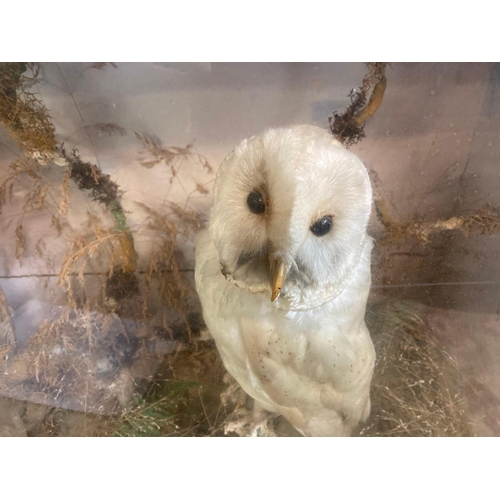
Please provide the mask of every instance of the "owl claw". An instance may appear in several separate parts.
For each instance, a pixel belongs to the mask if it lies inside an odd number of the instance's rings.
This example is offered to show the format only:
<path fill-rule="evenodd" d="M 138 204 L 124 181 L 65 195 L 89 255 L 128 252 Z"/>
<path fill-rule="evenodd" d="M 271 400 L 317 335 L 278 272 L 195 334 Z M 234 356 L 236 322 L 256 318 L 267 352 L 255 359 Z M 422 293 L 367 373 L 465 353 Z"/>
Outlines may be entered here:
<path fill-rule="evenodd" d="M 238 417 L 225 425 L 224 432 L 226 435 L 233 433 L 241 437 L 277 437 L 276 433 L 274 429 L 273 421 L 273 417 L 269 415 L 262 419 L 256 422 L 253 418 L 254 417 L 254 413 L 244 410 L 237 411 Z"/>

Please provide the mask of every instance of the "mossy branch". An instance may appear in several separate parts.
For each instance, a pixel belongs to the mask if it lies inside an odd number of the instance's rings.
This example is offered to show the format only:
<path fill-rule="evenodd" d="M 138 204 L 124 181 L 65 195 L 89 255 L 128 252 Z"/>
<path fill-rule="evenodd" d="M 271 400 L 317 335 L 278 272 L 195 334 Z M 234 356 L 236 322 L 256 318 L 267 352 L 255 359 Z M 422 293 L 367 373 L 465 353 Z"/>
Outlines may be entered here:
<path fill-rule="evenodd" d="M 347 147 L 358 142 L 365 137 L 364 128 L 365 122 L 374 115 L 381 105 L 385 92 L 387 84 L 385 73 L 388 63 L 366 63 L 368 71 L 362 82 L 361 87 L 357 90 L 352 90 L 349 96 L 351 103 L 343 114 L 334 111 L 333 116 L 329 117 L 330 130 L 335 137 Z M 368 96 L 371 90 L 371 94 L 368 101 Z"/>
<path fill-rule="evenodd" d="M 430 242 L 430 238 L 436 233 L 444 231 L 458 230 L 467 236 L 472 232 L 476 232 L 482 235 L 491 235 L 500 234 L 500 216 L 498 211 L 485 207 L 467 215 L 452 217 L 448 219 L 429 222 L 416 220 L 409 223 L 399 224 L 387 221 L 391 220 L 385 215 L 381 216 L 385 223 L 386 231 L 379 243 L 383 245 L 387 245 L 396 242 L 401 242 L 405 241 L 409 238 L 414 238 L 421 243 L 426 244 Z"/>
<path fill-rule="evenodd" d="M 387 80 L 384 74 L 379 81 L 375 86 L 372 93 L 369 101 L 367 105 L 359 112 L 354 116 L 353 121 L 356 125 L 361 126 L 365 123 L 365 121 L 373 116 L 381 105 L 385 92 L 387 84 Z"/>
<path fill-rule="evenodd" d="M 500 234 L 500 216 L 497 210 L 488 207 L 478 210 L 471 214 L 432 222 L 414 220 L 408 223 L 397 223 L 392 216 L 384 199 L 380 194 L 379 182 L 376 172 L 371 172 L 374 189 L 374 202 L 377 218 L 386 230 L 380 241 L 383 245 L 404 241 L 409 238 L 413 238 L 424 244 L 429 243 L 431 236 L 444 231 L 458 230 L 467 235 L 472 231 L 478 232 L 483 235 Z M 363 80 L 359 90 L 353 90 L 349 95 L 351 102 L 345 112 L 341 114 L 336 112 L 329 118 L 330 128 L 333 135 L 347 147 L 358 142 L 365 137 L 364 126 L 367 120 L 374 116 L 383 100 L 387 85 L 386 70 L 388 63 L 366 63 L 368 71 Z"/>
<path fill-rule="evenodd" d="M 56 147 L 55 130 L 45 105 L 34 93 L 27 91 L 25 87 L 26 79 L 24 75 L 30 65 L 26 63 L 0 63 L 0 121 L 3 122 L 9 134 L 28 157 L 36 159 L 40 164 L 46 164 L 51 161 Z"/>
<path fill-rule="evenodd" d="M 134 245 L 134 239 L 130 229 L 121 203 L 118 185 L 112 181 L 109 175 L 103 173 L 101 169 L 97 166 L 87 162 L 83 162 L 75 150 L 70 155 L 65 151 L 64 147 L 60 147 L 57 151 L 60 156 L 65 159 L 70 170 L 70 178 L 73 180 L 80 190 L 88 192 L 94 201 L 105 205 L 114 218 L 117 230 L 121 233 L 120 243 L 122 263 L 122 271 L 128 274 L 135 273 L 137 266 L 137 254 Z"/>

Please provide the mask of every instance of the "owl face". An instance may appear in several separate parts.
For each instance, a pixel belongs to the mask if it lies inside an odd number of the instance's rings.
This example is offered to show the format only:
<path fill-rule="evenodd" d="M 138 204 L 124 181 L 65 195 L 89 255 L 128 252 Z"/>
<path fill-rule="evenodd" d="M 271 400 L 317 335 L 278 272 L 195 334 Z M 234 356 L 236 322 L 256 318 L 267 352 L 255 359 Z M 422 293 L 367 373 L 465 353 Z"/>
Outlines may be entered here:
<path fill-rule="evenodd" d="M 222 273 L 238 286 L 255 293 L 268 293 L 271 300 L 315 294 L 324 290 L 342 287 L 359 261 L 371 207 L 371 187 L 365 167 L 357 157 L 343 148 L 329 133 L 316 127 L 303 125 L 287 128 L 270 130 L 259 136 L 243 141 L 224 161 L 219 170 L 214 190 L 214 202 L 210 225 L 210 233 L 217 250 Z"/>

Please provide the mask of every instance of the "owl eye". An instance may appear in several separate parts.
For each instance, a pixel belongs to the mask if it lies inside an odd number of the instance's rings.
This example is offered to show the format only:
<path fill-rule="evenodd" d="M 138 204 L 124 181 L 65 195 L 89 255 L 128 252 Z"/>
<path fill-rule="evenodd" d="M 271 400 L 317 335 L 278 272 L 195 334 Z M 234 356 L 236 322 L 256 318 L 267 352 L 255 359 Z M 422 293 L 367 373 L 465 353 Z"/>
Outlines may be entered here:
<path fill-rule="evenodd" d="M 257 190 L 253 190 L 247 197 L 247 204 L 251 212 L 255 214 L 261 214 L 265 212 L 266 208 L 263 195 Z"/>
<path fill-rule="evenodd" d="M 317 237 L 321 237 L 329 233 L 333 225 L 333 219 L 331 215 L 326 215 L 319 219 L 312 225 L 310 227 L 311 232 Z"/>

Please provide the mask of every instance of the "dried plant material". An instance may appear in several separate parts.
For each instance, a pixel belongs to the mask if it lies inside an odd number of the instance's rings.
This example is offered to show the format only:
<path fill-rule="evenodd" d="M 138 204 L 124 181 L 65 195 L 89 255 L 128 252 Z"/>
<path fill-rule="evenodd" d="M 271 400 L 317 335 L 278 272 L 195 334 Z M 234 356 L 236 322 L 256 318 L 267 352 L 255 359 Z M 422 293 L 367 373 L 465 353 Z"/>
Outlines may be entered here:
<path fill-rule="evenodd" d="M 40 73 L 41 69 L 40 64 L 35 62 L 30 62 L 32 63 L 27 63 L 27 67 L 31 72 L 32 76 L 31 77 L 26 74 L 22 74 L 22 86 L 25 88 L 29 88 L 38 83 L 39 83 L 38 77 Z"/>
<path fill-rule="evenodd" d="M 22 266 L 22 260 L 25 254 L 26 250 L 26 242 L 25 237 L 23 232 L 22 219 L 17 226 L 15 231 L 16 239 L 16 257 L 19 262 L 20 266 Z"/>
<path fill-rule="evenodd" d="M 13 198 L 13 191 L 14 185 L 12 182 L 9 187 L 8 194 L 9 202 L 12 202 Z M 1 208 L 1 201 L 0 203 L 0 210 Z"/>
<path fill-rule="evenodd" d="M 168 215 L 163 215 L 155 210 L 140 202 L 135 203 L 148 213 L 150 219 L 148 227 L 156 232 L 158 239 L 151 251 L 146 274 L 146 286 L 148 290 L 151 289 L 153 274 L 158 281 L 158 290 L 160 298 L 164 301 L 171 307 L 176 310 L 180 309 L 189 287 L 184 277 L 180 272 L 179 266 L 175 252 L 176 245 L 178 234 L 177 228 Z"/>
<path fill-rule="evenodd" d="M 99 167 L 90 163 L 82 161 L 76 150 L 68 154 L 62 146 L 57 152 L 68 162 L 70 170 L 70 177 L 81 190 L 89 192 L 93 200 L 103 204 L 109 209 L 115 220 L 117 229 L 122 233 L 119 239 L 120 244 L 122 248 L 122 263 L 124 270 L 128 273 L 135 273 L 137 262 L 137 254 L 135 249 L 133 236 L 128 226 L 126 218 L 121 204 L 119 191 L 116 183 L 112 181 L 109 175 L 103 173 Z"/>
<path fill-rule="evenodd" d="M 32 189 L 29 190 L 25 197 L 25 201 L 23 207 L 23 212 L 28 212 L 34 210 L 41 210 L 44 208 L 47 191 L 47 186 L 41 177 L 37 176 L 35 183 Z M 29 170 L 27 173 L 30 174 Z"/>
<path fill-rule="evenodd" d="M 500 216 L 497 211 L 486 207 L 470 215 L 459 216 L 444 220 L 440 220 L 432 222 L 415 221 L 405 224 L 395 224 L 383 213 L 379 216 L 384 218 L 383 219 L 387 231 L 380 240 L 380 244 L 387 245 L 392 243 L 405 241 L 409 238 L 414 238 L 424 244 L 429 243 L 430 239 L 435 233 L 439 233 L 443 231 L 460 230 L 466 237 L 472 232 L 476 232 L 482 235 L 492 235 L 500 233 Z"/>
<path fill-rule="evenodd" d="M 180 261 L 177 246 L 181 238 L 188 238 L 199 225 L 200 221 L 197 214 L 172 203 L 167 204 L 171 209 L 165 213 L 161 213 L 154 209 L 140 202 L 135 203 L 148 214 L 148 229 L 154 231 L 154 236 L 145 275 L 145 281 L 143 303 L 143 315 L 147 320 L 150 300 L 154 296 L 160 300 L 164 311 L 163 320 L 163 327 L 170 330 L 168 311 L 176 311 L 181 317 L 190 341 L 192 342 L 192 333 L 190 324 L 187 317 L 186 303 L 192 292 L 192 288 L 180 268 Z"/>
<path fill-rule="evenodd" d="M 46 164 L 51 160 L 56 147 L 55 130 L 45 105 L 35 94 L 27 91 L 23 86 L 25 81 L 23 75 L 29 67 L 26 63 L 0 63 L 0 121 L 4 123 L 10 136 L 14 139 L 27 156 L 35 158 L 41 163 Z"/>
<path fill-rule="evenodd" d="M 471 215 L 458 216 L 445 220 L 430 222 L 415 220 L 409 223 L 400 224 L 395 222 L 391 216 L 384 199 L 380 194 L 380 183 L 376 172 L 371 171 L 370 174 L 374 188 L 374 204 L 377 217 L 384 227 L 386 231 L 379 243 L 383 245 L 388 245 L 398 241 L 404 241 L 409 238 L 415 238 L 424 244 L 428 243 L 433 234 L 444 231 L 459 230 L 467 236 L 472 231 L 478 232 L 482 235 L 498 234 L 500 230 L 500 220 L 499 215 L 488 207 L 477 211 Z M 331 132 L 347 147 L 358 142 L 365 137 L 364 126 L 366 120 L 373 116 L 380 106 L 385 92 L 387 81 L 385 74 L 388 63 L 366 63 L 369 70 L 363 81 L 359 90 L 353 90 L 349 95 L 351 102 L 346 111 L 341 115 L 336 112 L 329 119 Z M 371 95 L 368 101 L 368 95 L 371 90 Z"/>
<path fill-rule="evenodd" d="M 79 156 L 77 151 L 75 150 L 68 154 L 62 146 L 57 152 L 66 159 L 70 167 L 70 176 L 80 190 L 89 191 L 92 200 L 107 206 L 118 197 L 118 186 L 111 180 L 109 175 L 103 173 L 98 167 L 87 162 L 83 162 Z"/>
<path fill-rule="evenodd" d="M 109 65 L 116 69 L 118 68 L 117 64 L 113 62 L 96 62 L 92 64 L 88 69 L 93 69 L 102 70 L 106 68 Z"/>
<path fill-rule="evenodd" d="M 178 227 L 179 233 L 186 237 L 195 232 L 201 228 L 201 219 L 199 213 L 195 212 L 184 207 L 184 208 L 173 202 L 166 202 L 171 209 L 170 217 L 174 217 L 174 220 L 178 221 Z"/>
<path fill-rule="evenodd" d="M 53 215 L 51 219 L 51 227 L 54 227 L 56 230 L 59 237 L 62 233 L 62 225 L 61 221 L 58 216 L 54 215 Z"/>
<path fill-rule="evenodd" d="M 32 403 L 14 402 L 29 435 L 40 436 L 57 436 L 66 437 L 71 436 L 102 437 L 106 436 L 127 437 L 149 437 L 195 435 L 205 435 L 206 421 L 199 422 L 200 417 L 193 412 L 199 410 L 199 405 L 193 410 L 190 405 L 192 399 L 191 395 L 195 394 L 200 384 L 196 381 L 161 380 L 153 382 L 147 390 L 144 398 L 136 393 L 133 404 L 112 416 L 87 413 L 58 408 L 54 409 Z M 186 416 L 193 421 L 189 425 Z"/>
<path fill-rule="evenodd" d="M 206 158 L 202 156 L 199 156 L 199 159 L 202 166 L 207 172 L 208 174 L 212 174 L 213 173 L 213 169 Z"/>
<path fill-rule="evenodd" d="M 54 143 L 49 155 L 45 149 L 23 148 L 33 160 L 16 160 L 0 185 L 0 207 L 12 195 L 15 182 L 21 174 L 24 188 L 29 180 L 23 211 L 50 209 L 52 216 L 52 225 L 60 235 L 70 208 L 70 181 L 111 212 L 117 229 L 105 228 L 100 220 L 89 217 L 90 232 L 79 234 L 68 242 L 69 249 L 60 270 L 58 283 L 67 290 L 67 301 L 75 310 L 40 325 L 39 331 L 28 343 L 27 347 L 9 360 L 8 377 L 0 380 L 2 384 L 10 378 L 30 395 L 42 398 L 49 404 L 68 406 L 69 399 L 75 400 L 82 409 L 89 410 L 98 398 L 96 393 L 110 393 L 122 407 L 129 403 L 135 388 L 135 381 L 123 366 L 112 372 L 105 368 L 109 345 L 108 328 L 95 315 L 99 311 L 110 311 L 109 298 L 119 303 L 139 291 L 145 305 L 143 319 L 148 317 L 147 302 L 160 303 L 162 319 L 167 326 L 181 318 L 186 324 L 186 337 L 192 340 L 186 307 L 187 299 L 192 291 L 191 286 L 180 269 L 181 256 L 178 251 L 178 245 L 182 238 L 189 238 L 200 223 L 198 214 L 169 201 L 165 213 L 161 213 L 144 205 L 150 219 L 148 229 L 153 231 L 152 246 L 144 280 L 138 281 L 137 258 L 132 231 L 128 227 L 118 187 L 98 166 L 82 160 L 76 151 L 66 152 L 63 145 Z M 172 175 L 176 176 L 185 159 L 195 159 L 206 171 L 213 171 L 207 159 L 195 151 L 192 145 L 184 147 L 163 147 L 160 141 L 143 134 L 142 140 L 155 161 L 163 162 L 171 168 Z M 56 198 L 40 166 L 51 160 L 61 168 L 60 200 Z M 20 261 L 27 250 L 21 219 L 16 230 L 17 254 Z M 104 133 L 125 135 L 126 129 L 114 123 L 99 123 L 93 127 Z M 41 238 L 37 243 L 35 250 L 40 258 L 50 257 Z M 28 95 L 21 86 L 34 84 L 23 76 L 16 90 L 18 96 Z M 32 71 L 35 80 L 40 69 L 33 65 Z M 126 311 L 134 317 L 139 317 L 141 311 Z M 105 382 L 100 378 L 104 370 L 107 374 Z M 199 184 L 199 192 L 206 193 L 204 186 Z M 102 69 L 105 64 L 99 64 L 93 69 Z M 178 315 L 169 317 L 173 308 Z"/>
<path fill-rule="evenodd" d="M 208 195 L 209 193 L 208 189 L 206 189 L 206 187 L 200 183 L 197 183 L 196 186 L 196 191 L 204 195 Z"/>
<path fill-rule="evenodd" d="M 7 199 L 7 194 L 11 201 L 13 194 L 13 185 L 19 176 L 25 174 L 27 175 L 36 182 L 34 189 L 38 192 L 36 193 L 27 192 L 26 202 L 29 206 L 31 200 L 34 205 L 40 205 L 40 197 L 43 186 L 43 180 L 37 172 L 38 165 L 34 161 L 27 159 L 22 160 L 17 160 L 10 164 L 9 169 L 11 172 L 0 184 L 0 212 Z M 43 206 L 43 202 L 45 198 L 45 193 L 43 196 L 41 205 Z"/>
<path fill-rule="evenodd" d="M 130 329 L 126 330 L 118 316 L 110 314 L 100 314 L 94 311 L 65 309 L 55 321 L 43 321 L 38 331 L 29 341 L 25 349 L 8 363 L 9 381 L 18 392 L 24 391 L 28 394 L 37 394 L 48 404 L 92 412 L 121 412 L 124 407 L 123 393 L 127 393 L 128 401 L 134 392 L 134 384 L 130 377 L 123 376 L 139 354 L 140 342 Z"/>
<path fill-rule="evenodd" d="M 60 187 L 62 196 L 57 212 L 52 214 L 51 223 L 59 235 L 62 233 L 63 225 L 59 216 L 67 217 L 70 199 L 70 179 L 73 179 L 80 189 L 89 191 L 94 200 L 107 206 L 114 218 L 119 233 L 112 235 L 108 232 L 104 239 L 114 238 L 120 249 L 118 253 L 121 260 L 123 270 L 128 273 L 135 273 L 137 264 L 137 257 L 132 234 L 128 227 L 125 215 L 119 199 L 118 186 L 113 182 L 94 165 L 81 161 L 76 152 L 67 155 L 63 147 L 57 150 L 67 161 L 68 166 Z M 32 160 L 17 160 L 10 165 L 11 173 L 0 183 L 0 210 L 7 198 L 7 193 L 11 193 L 12 186 L 21 174 L 30 178 L 31 184 L 25 197 L 23 208 L 24 213 L 45 208 L 48 187 L 39 170 L 38 164 Z M 22 236 L 22 229 L 18 227 L 16 231 L 17 241 L 17 249 L 16 254 L 19 260 L 24 253 L 23 246 L 25 242 Z M 66 277 L 71 259 L 69 256 L 64 263 L 61 275 Z M 95 250 L 91 244 L 86 254 L 78 256 L 88 259 L 93 255 Z M 70 254 L 75 248 L 70 244 Z M 99 231 L 99 226 L 94 226 L 95 231 Z M 102 236 L 98 234 L 96 239 L 100 240 Z M 112 259 L 116 259 L 116 255 L 112 253 Z M 80 268 L 77 273 L 84 272 Z"/>
<path fill-rule="evenodd" d="M 8 303 L 5 295 L 2 289 L 0 287 L 0 359 L 3 358 L 10 348 L 15 342 L 15 328 L 12 319 L 12 311 Z"/>
<path fill-rule="evenodd" d="M 5 373 L 5 366 L 8 356 L 9 352 L 11 351 L 13 346 L 8 344 L 9 341 L 7 339 L 6 343 L 2 344 L 0 342 L 0 374 L 1 372 Z"/>
<path fill-rule="evenodd" d="M 460 376 L 456 362 L 433 341 L 430 331 L 421 316 L 422 308 L 419 304 L 408 302 L 394 302 L 376 306 L 367 312 L 367 323 L 371 333 L 377 356 L 371 391 L 372 410 L 369 420 L 361 430 L 359 435 L 370 436 L 466 436 L 471 435 L 470 424 L 466 418 L 463 401 L 458 389 Z"/>
<path fill-rule="evenodd" d="M 45 241 L 41 237 L 36 244 L 34 249 L 38 257 L 42 259 L 46 257 L 47 249 Z"/>
<path fill-rule="evenodd" d="M 124 228 L 119 226 L 119 229 L 123 231 L 120 234 L 119 242 L 121 250 L 120 255 L 122 263 L 122 267 L 123 271 L 129 274 L 133 274 L 136 270 L 138 257 L 134 245 L 134 241 L 132 233 L 128 228 L 129 227 Z M 121 209 L 119 213 L 118 211 L 118 216 L 115 215 L 115 220 L 120 217 L 123 212 Z"/>
<path fill-rule="evenodd" d="M 92 260 L 95 254 L 107 255 L 111 256 L 110 260 L 114 262 L 119 254 L 119 242 L 121 235 L 118 233 L 113 233 L 108 230 L 104 230 L 85 235 L 76 237 L 69 241 L 69 248 L 59 273 L 58 284 L 64 286 L 67 292 L 68 302 L 72 307 L 76 307 L 73 280 L 76 279 L 81 287 L 85 288 L 84 274 Z"/>
<path fill-rule="evenodd" d="M 36 178 L 40 177 L 38 173 L 39 166 L 34 160 L 25 158 L 18 158 L 12 162 L 9 166 L 10 170 L 17 174 L 26 173 L 31 177 Z"/>
<path fill-rule="evenodd" d="M 176 176 L 178 172 L 176 161 L 188 159 L 195 159 L 208 173 L 212 173 L 213 170 L 208 161 L 207 158 L 195 151 L 192 143 L 185 147 L 163 146 L 160 140 L 152 135 L 144 132 L 134 131 L 136 138 L 140 141 L 144 148 L 154 159 L 140 161 L 141 165 L 146 168 L 152 168 L 162 163 L 170 167 L 172 174 L 172 178 Z"/>
<path fill-rule="evenodd" d="M 115 123 L 98 123 L 94 125 L 91 127 L 95 128 L 100 131 L 108 134 L 109 135 L 120 134 L 118 135 L 124 136 L 127 134 L 127 130 L 123 127 Z"/>
<path fill-rule="evenodd" d="M 113 231 L 102 227 L 101 222 L 96 215 L 89 213 L 86 224 L 91 230 L 85 234 L 75 237 L 69 241 L 69 248 L 59 274 L 58 284 L 65 287 L 70 305 L 76 306 L 74 285 L 76 281 L 80 287 L 85 288 L 84 274 L 92 269 L 93 263 L 97 262 L 100 268 L 109 269 L 101 274 L 107 278 L 103 284 L 106 297 L 106 304 L 116 306 L 122 300 L 139 292 L 138 280 L 135 274 L 135 268 L 130 270 L 131 259 L 128 247 L 124 242 L 127 237 L 125 233 Z M 117 266 L 118 261 L 122 264 Z"/>
<path fill-rule="evenodd" d="M 231 401 L 225 407 L 221 402 L 221 394 L 225 388 L 224 378 L 225 370 L 219 355 L 211 342 L 200 342 L 195 350 L 185 349 L 168 357 L 163 367 L 170 375 L 162 378 L 162 367 L 158 373 L 159 379 L 166 378 L 184 382 L 196 381 L 197 383 L 186 393 L 182 399 L 176 399 L 180 410 L 176 413 L 174 422 L 177 427 L 174 433 L 167 435 L 186 436 L 224 436 L 224 428 L 233 415 L 235 409 Z"/>
<path fill-rule="evenodd" d="M 368 421 L 359 428 L 357 434 L 363 436 L 471 436 L 472 426 L 465 413 L 466 407 L 459 391 L 461 378 L 456 362 L 434 342 L 431 330 L 422 318 L 425 307 L 413 302 L 390 302 L 368 307 L 366 319 L 374 344 L 377 356 L 371 391 L 371 413 Z M 219 393 L 228 405 L 223 427 L 237 416 L 240 408 L 248 407 L 250 399 L 242 390 L 230 386 L 223 391 L 221 386 Z M 276 428 L 282 427 L 278 435 L 289 435 L 295 431 L 281 417 L 274 420 Z M 213 414 L 217 406 L 214 402 L 204 410 L 209 414 Z"/>
<path fill-rule="evenodd" d="M 138 294 L 139 292 L 139 282 L 137 276 L 133 273 L 128 272 L 122 269 L 112 269 L 107 277 L 105 287 L 106 297 L 113 300 L 118 303 L 125 299 Z"/>
<path fill-rule="evenodd" d="M 60 187 L 61 191 L 61 200 L 59 208 L 59 214 L 64 217 L 67 217 L 69 208 L 70 196 L 70 171 L 68 170 L 65 174 L 62 182 Z"/>
<path fill-rule="evenodd" d="M 329 119 L 330 130 L 335 137 L 347 147 L 358 142 L 365 137 L 364 128 L 366 120 L 373 116 L 378 109 L 382 101 L 385 91 L 387 82 L 385 72 L 388 63 L 366 63 L 368 68 L 368 72 L 363 81 L 359 90 L 353 89 L 349 95 L 350 103 L 346 111 L 342 114 L 335 112 Z M 371 94 L 368 101 L 368 95 L 371 90 Z"/>
<path fill-rule="evenodd" d="M 47 398 L 47 403 L 96 411 L 98 402 L 107 401 L 106 412 L 111 408 L 118 410 L 129 404 L 137 383 L 122 367 L 111 370 L 105 355 L 109 341 L 101 338 L 110 329 L 101 326 L 82 329 L 87 317 L 90 324 L 97 322 L 92 316 L 97 313 L 89 308 L 99 308 L 98 297 L 93 297 L 91 302 L 87 301 L 84 309 L 65 314 L 55 321 L 44 323 L 25 351 L 15 358 L 9 366 L 9 373 L 18 387 L 31 388 L 41 397 Z M 145 205 L 140 206 L 150 215 L 149 229 L 154 229 L 155 235 L 146 277 L 147 285 L 139 288 L 145 299 L 151 294 L 166 306 L 177 307 L 182 317 L 185 313 L 185 299 L 190 287 L 179 269 L 179 261 L 175 249 L 179 236 L 188 235 L 196 223 L 196 214 L 169 203 L 167 213 L 163 214 Z M 60 282 L 68 290 L 68 303 L 75 307 L 87 296 L 85 270 L 97 256 L 111 255 L 109 262 L 110 271 L 106 279 L 106 294 L 114 295 L 116 290 L 110 291 L 118 283 L 118 293 L 122 292 L 122 278 L 126 273 L 114 266 L 114 259 L 120 258 L 119 233 L 114 233 L 102 227 L 99 218 L 90 213 L 86 224 L 92 231 L 70 241 L 70 249 L 61 271 Z M 149 399 L 135 411 L 127 412 L 118 422 L 114 419 L 107 421 L 107 430 L 100 429 L 106 435 L 124 435 L 132 432 L 129 423 L 137 417 L 142 422 L 137 429 L 138 436 L 144 434 L 139 430 L 148 419 L 143 419 L 144 412 L 148 413 L 151 408 Z M 161 432 L 174 433 L 176 428 L 173 423 L 169 428 L 161 426 Z M 118 296 L 117 301 L 124 300 L 123 296 Z M 74 331 L 75 323 L 80 326 Z M 171 399 L 172 404 L 180 404 Z"/>
<path fill-rule="evenodd" d="M 22 412 L 22 403 L 0 398 L 0 437 L 26 437 L 27 435 L 26 428 L 21 418 Z"/>
<path fill-rule="evenodd" d="M 17 410 L 16 412 L 18 420 L 17 425 L 20 431 L 18 435 L 42 437 L 59 436 L 104 436 L 108 435 L 106 432 L 109 427 L 107 423 L 109 417 L 100 415 L 96 415 L 74 411 L 70 411 L 59 408 L 52 408 L 43 404 L 38 404 L 26 401 L 18 401 L 8 398 L 0 398 L 0 412 L 5 414 L 4 424 L 7 419 L 11 430 L 17 423 L 12 421 L 12 414 L 10 410 L 13 408 Z"/>
<path fill-rule="evenodd" d="M 143 146 L 149 153 L 156 158 L 153 160 L 139 162 L 148 169 L 162 162 L 169 166 L 178 153 L 173 150 L 163 147 L 160 140 L 150 134 L 143 132 L 138 132 L 134 132 L 137 139 L 141 142 Z"/>

